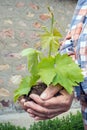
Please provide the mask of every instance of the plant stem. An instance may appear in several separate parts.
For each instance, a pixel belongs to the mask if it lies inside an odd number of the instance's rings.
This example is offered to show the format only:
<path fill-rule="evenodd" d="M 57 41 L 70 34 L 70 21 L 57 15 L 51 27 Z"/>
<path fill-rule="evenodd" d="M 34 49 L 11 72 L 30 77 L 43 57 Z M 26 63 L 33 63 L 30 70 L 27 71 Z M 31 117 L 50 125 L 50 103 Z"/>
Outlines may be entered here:
<path fill-rule="evenodd" d="M 49 50 L 49 58 L 51 55 L 51 45 L 50 43 Z"/>
<path fill-rule="evenodd" d="M 54 16 L 52 11 L 51 13 L 51 17 L 52 15 L 51 20 L 51 32 L 53 35 L 53 30 L 54 20 Z"/>
<path fill-rule="evenodd" d="M 50 8 L 49 6 L 48 9 L 51 15 L 51 27 L 50 31 L 52 36 L 53 36 L 53 32 L 54 20 L 54 15 L 51 9 Z M 48 54 L 50 58 L 51 54 L 51 49 L 52 47 L 50 43 L 49 50 L 49 54 Z"/>

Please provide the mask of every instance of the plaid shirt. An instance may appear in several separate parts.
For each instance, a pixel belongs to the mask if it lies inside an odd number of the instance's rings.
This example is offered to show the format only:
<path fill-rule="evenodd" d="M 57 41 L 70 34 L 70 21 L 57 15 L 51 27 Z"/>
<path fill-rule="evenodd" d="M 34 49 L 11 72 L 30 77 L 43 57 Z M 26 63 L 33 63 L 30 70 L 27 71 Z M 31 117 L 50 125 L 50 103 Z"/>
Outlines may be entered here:
<path fill-rule="evenodd" d="M 81 83 L 80 86 L 75 87 L 75 91 L 76 89 L 75 94 L 76 96 L 80 97 L 80 95 L 83 88 L 84 93 L 87 94 L 87 0 L 78 0 L 78 1 L 75 12 L 74 11 L 74 15 L 71 23 L 70 30 L 67 35 L 63 42 L 62 47 L 61 45 L 60 52 L 61 54 L 68 53 L 68 55 L 71 55 L 79 65 L 81 68 L 83 72 L 84 78 L 84 82 Z"/>

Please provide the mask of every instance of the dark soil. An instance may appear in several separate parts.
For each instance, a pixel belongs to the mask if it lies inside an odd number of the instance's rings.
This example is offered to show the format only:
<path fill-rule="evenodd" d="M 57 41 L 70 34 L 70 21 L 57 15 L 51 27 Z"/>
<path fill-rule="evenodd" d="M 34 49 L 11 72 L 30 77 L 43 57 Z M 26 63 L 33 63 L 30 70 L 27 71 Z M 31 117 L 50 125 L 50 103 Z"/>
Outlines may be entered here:
<path fill-rule="evenodd" d="M 28 95 L 25 95 L 21 96 L 19 100 L 22 98 L 25 98 L 27 102 L 28 101 L 29 101 L 33 100 L 29 97 L 30 94 L 34 94 L 41 95 L 41 94 L 47 87 L 48 86 L 44 83 L 40 82 L 36 84 L 37 85 L 32 86 L 30 91 L 29 91 Z M 55 96 L 59 96 L 61 94 L 59 92 L 54 95 Z"/>

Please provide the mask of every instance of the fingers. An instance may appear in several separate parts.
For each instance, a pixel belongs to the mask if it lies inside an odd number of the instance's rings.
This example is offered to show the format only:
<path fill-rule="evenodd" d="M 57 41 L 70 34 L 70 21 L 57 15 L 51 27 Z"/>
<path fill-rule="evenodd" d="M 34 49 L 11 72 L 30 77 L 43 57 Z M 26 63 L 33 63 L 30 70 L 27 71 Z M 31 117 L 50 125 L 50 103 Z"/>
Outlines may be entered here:
<path fill-rule="evenodd" d="M 39 95 L 35 94 L 31 94 L 29 97 L 35 102 L 40 105 L 43 106 L 45 105 L 45 101 L 42 100 Z"/>
<path fill-rule="evenodd" d="M 32 117 L 36 120 L 43 120 L 50 119 L 62 113 L 67 111 L 67 109 L 68 111 L 70 107 L 73 99 L 73 94 L 71 94 L 71 95 L 66 92 L 67 91 L 63 89 L 63 91 L 61 86 L 59 87 L 56 86 L 56 87 L 51 86 L 49 87 L 44 91 L 46 92 L 48 96 L 46 97 L 49 99 L 45 100 L 41 99 L 41 97 L 35 94 L 31 94 L 30 97 L 33 100 L 31 101 L 25 101 L 23 98 L 20 102 L 22 106 L 30 115 Z M 52 95 L 56 95 L 54 94 L 58 92 L 59 90 L 61 94 L 61 95 L 55 97 Z M 60 90 L 61 88 L 61 92 Z M 48 92 L 49 91 L 51 92 Z M 49 98 L 50 97 L 52 98 Z"/>
<path fill-rule="evenodd" d="M 63 111 L 59 111 L 61 112 L 56 112 L 58 113 L 54 114 L 47 116 L 43 117 L 35 115 L 34 114 L 34 119 L 37 120 L 44 120 L 51 119 L 63 113 Z"/>
<path fill-rule="evenodd" d="M 23 99 L 19 100 L 19 103 L 24 110 L 27 111 L 27 107 L 25 106 L 24 105 L 25 101 L 26 103 L 26 99 L 22 98 Z"/>
<path fill-rule="evenodd" d="M 62 95 L 71 97 L 74 96 L 73 91 L 72 94 L 70 94 L 64 89 L 63 88 L 60 92 L 61 95 L 62 93 Z"/>
<path fill-rule="evenodd" d="M 36 111 L 36 113 L 40 113 L 49 115 L 53 113 L 57 113 L 55 112 L 59 111 L 60 107 L 59 109 L 57 108 L 53 109 L 49 109 L 45 107 L 43 107 L 39 105 L 34 102 L 30 101 L 32 102 L 26 102 L 23 104 L 27 107 L 29 107 L 27 108 L 33 110 L 31 111 Z"/>
<path fill-rule="evenodd" d="M 19 99 L 19 103 L 24 110 L 24 105 L 25 99 L 23 97 L 20 101 Z"/>
<path fill-rule="evenodd" d="M 50 99 L 52 97 L 59 91 L 62 89 L 62 86 L 59 85 L 55 86 L 51 85 L 48 87 L 47 88 L 41 95 L 40 98 L 44 100 Z"/>
<path fill-rule="evenodd" d="M 53 113 L 54 112 L 50 113 L 52 112 L 48 112 L 45 114 L 40 113 L 35 111 L 31 109 L 28 109 L 27 111 L 30 115 L 32 117 L 36 119 L 36 117 L 38 117 L 42 119 L 50 119 L 66 111 L 63 110 L 60 110 Z"/>
<path fill-rule="evenodd" d="M 64 95 L 63 97 L 61 96 L 59 101 L 58 102 L 57 98 L 53 98 L 51 99 L 46 103 L 50 104 L 48 105 L 49 107 L 44 106 L 44 107 L 39 105 L 39 104 L 36 103 L 31 101 L 27 102 L 24 103 L 24 105 L 28 108 L 27 111 L 32 114 L 36 115 L 40 115 L 42 117 L 47 116 L 45 117 L 49 116 L 48 117 L 52 115 L 53 114 L 57 114 L 55 113 L 60 114 L 61 111 L 64 112 L 68 110 L 69 110 L 69 109 L 71 105 L 72 99 L 72 97 L 70 101 L 70 98 L 66 98 Z M 58 98 L 59 100 L 59 97 Z"/>
<path fill-rule="evenodd" d="M 34 102 L 37 102 L 35 103 L 43 107 L 50 108 L 54 108 L 58 107 L 56 108 L 62 107 L 66 107 L 64 106 L 69 107 L 70 104 L 71 106 L 70 101 L 72 104 L 73 97 L 73 93 L 72 95 L 68 94 L 65 90 L 62 90 L 60 91 L 61 95 L 59 96 L 53 97 L 47 100 L 42 100 L 39 96 L 35 94 L 31 94 L 30 97 L 30 98 L 34 100 Z M 68 104 L 69 104 L 69 105 L 68 106 Z"/>
<path fill-rule="evenodd" d="M 35 121 L 36 120 L 44 120 L 51 119 L 58 115 L 58 114 L 53 115 L 55 114 L 52 115 L 48 117 L 46 117 L 34 116 Z"/>
<path fill-rule="evenodd" d="M 66 100 L 67 99 L 62 96 L 52 97 L 51 99 L 45 100 L 45 101 L 41 99 L 38 95 L 34 94 L 31 94 L 30 96 L 31 100 L 32 98 L 34 102 L 39 105 L 43 107 L 50 108 L 54 108 L 58 106 L 59 108 L 61 106 L 62 108 L 65 104 Z M 25 105 L 29 105 L 27 103 L 29 102 L 26 102 Z M 34 107 L 35 107 L 35 106 L 34 105 Z"/>
<path fill-rule="evenodd" d="M 28 102 L 23 105 L 26 105 L 28 107 L 27 112 L 34 115 L 38 115 L 39 113 L 39 116 L 44 117 L 43 115 L 47 112 L 46 108 L 44 108 L 41 106 L 40 106 L 37 104 L 33 102 Z"/>
<path fill-rule="evenodd" d="M 51 109 L 53 110 L 45 108 L 44 108 L 40 106 L 37 106 L 39 105 L 33 102 L 25 102 L 25 99 L 21 99 L 20 102 L 21 105 L 23 109 L 27 111 L 31 117 L 35 119 L 36 120 L 43 120 L 50 119 L 60 114 L 61 113 L 62 113 L 60 109 L 58 112 L 58 109 L 53 109 L 55 110 Z M 27 105 L 26 106 L 26 104 L 27 104 Z"/>
<path fill-rule="evenodd" d="M 37 112 L 31 109 L 28 109 L 27 111 L 31 117 L 32 117 L 36 120 L 43 120 L 50 119 L 56 116 L 57 116 L 62 113 L 65 112 L 65 109 L 63 108 L 59 110 L 56 110 L 56 112 L 51 112 L 53 113 L 49 112 L 49 109 L 48 112 L 45 114 L 43 114 L 39 112 Z"/>

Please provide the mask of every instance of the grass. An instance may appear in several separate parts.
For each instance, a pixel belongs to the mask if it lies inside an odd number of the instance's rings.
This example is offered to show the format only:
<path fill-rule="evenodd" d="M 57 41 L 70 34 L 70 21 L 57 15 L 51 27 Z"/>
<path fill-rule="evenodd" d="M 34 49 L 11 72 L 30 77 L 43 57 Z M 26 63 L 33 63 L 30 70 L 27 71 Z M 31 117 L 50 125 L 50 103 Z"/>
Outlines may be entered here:
<path fill-rule="evenodd" d="M 82 118 L 82 116 L 80 112 L 77 112 L 76 116 L 75 114 L 74 116 L 71 112 L 70 115 L 67 116 L 60 119 L 58 118 L 52 119 L 54 120 L 41 121 L 37 123 L 35 123 L 32 125 L 31 125 L 29 130 L 84 130 Z"/>
<path fill-rule="evenodd" d="M 82 118 L 82 116 L 80 112 L 76 112 L 78 113 L 75 115 L 74 115 L 71 113 L 65 117 L 60 118 L 62 119 L 56 118 L 52 120 L 49 120 L 36 122 L 33 124 L 29 126 L 31 127 L 27 130 L 84 130 Z M 26 130 L 26 128 L 24 127 L 22 128 L 19 126 L 12 125 L 11 123 L 0 123 L 0 130 Z"/>
<path fill-rule="evenodd" d="M 12 125 L 12 124 L 8 122 L 9 123 L 0 123 L 0 130 L 26 130 L 26 128 L 24 127 L 22 128 L 18 126 Z"/>

